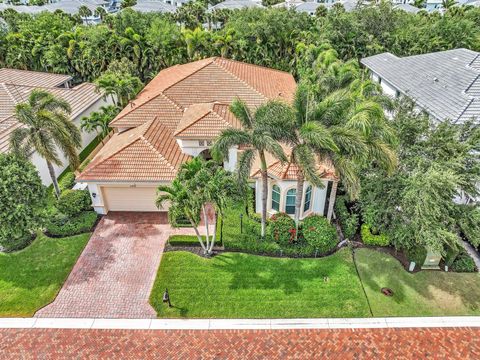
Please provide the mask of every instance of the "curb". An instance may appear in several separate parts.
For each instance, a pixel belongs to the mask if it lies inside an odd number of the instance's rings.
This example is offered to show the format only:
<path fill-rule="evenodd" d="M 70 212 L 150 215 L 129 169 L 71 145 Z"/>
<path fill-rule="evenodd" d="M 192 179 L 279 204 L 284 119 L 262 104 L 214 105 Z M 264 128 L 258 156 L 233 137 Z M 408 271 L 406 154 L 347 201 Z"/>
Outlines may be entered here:
<path fill-rule="evenodd" d="M 329 319 L 325 318 L 311 319 L 115 319 L 71 318 L 0 318 L 0 329 L 97 329 L 168 330 L 180 329 L 201 330 L 214 330 L 253 329 L 264 330 L 287 329 L 360 329 L 383 328 L 431 328 L 466 327 L 480 327 L 480 316 L 453 316 L 451 317 L 408 317 L 386 318 L 347 318 Z"/>

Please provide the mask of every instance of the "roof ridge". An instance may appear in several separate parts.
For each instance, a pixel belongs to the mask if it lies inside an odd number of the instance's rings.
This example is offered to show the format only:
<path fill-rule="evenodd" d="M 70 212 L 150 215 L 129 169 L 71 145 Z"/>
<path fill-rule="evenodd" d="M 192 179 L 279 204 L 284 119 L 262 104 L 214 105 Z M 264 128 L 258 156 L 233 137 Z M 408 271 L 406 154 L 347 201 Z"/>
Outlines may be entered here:
<path fill-rule="evenodd" d="M 256 89 L 250 84 L 246 81 L 242 79 L 216 62 L 217 61 L 211 62 L 220 68 L 224 71 L 229 74 L 235 78 L 239 81 L 243 83 L 252 90 L 257 93 L 261 96 L 265 98 L 265 100 L 269 101 L 269 98 L 258 90 Z M 228 61 L 230 60 L 226 59 L 224 59 Z M 220 58 L 223 59 L 225 58 Z"/>
<path fill-rule="evenodd" d="M 214 63 L 215 57 L 209 57 L 211 58 L 207 58 L 195 61 L 197 62 L 209 60 L 211 61 L 207 62 L 206 63 L 206 64 L 200 67 L 194 71 L 188 74 L 184 77 L 162 90 L 162 92 L 164 92 L 176 85 L 182 81 L 183 81 L 195 74 L 206 67 L 207 66 L 213 63 Z M 181 64 L 184 65 L 191 64 L 193 63 L 187 63 L 185 64 Z M 181 65 L 177 65 L 180 66 L 182 66 Z M 165 68 L 168 69 L 170 68 Z"/>
<path fill-rule="evenodd" d="M 455 123 L 457 123 L 462 117 L 468 109 L 470 106 L 475 100 L 476 99 L 472 97 L 468 102 L 457 118 L 454 122 Z"/>
<path fill-rule="evenodd" d="M 153 150 L 159 157 L 165 161 L 167 165 L 172 169 L 170 170 L 176 170 L 176 169 L 166 157 L 161 153 L 158 150 L 145 136 L 147 132 L 156 122 L 157 117 L 153 118 L 155 119 L 150 120 L 150 124 L 146 127 L 145 131 L 142 132 L 139 138 L 143 140 L 151 150 Z M 158 126 L 162 127 L 162 130 L 169 130 L 160 122 L 158 122 Z"/>
<path fill-rule="evenodd" d="M 17 99 L 8 87 L 7 85 L 13 86 L 15 89 L 16 91 L 16 85 L 7 83 L 1 83 L 1 84 L 5 91 L 11 99 L 14 104 L 16 105 L 20 102 Z"/>
<path fill-rule="evenodd" d="M 219 103 L 215 102 L 211 110 L 211 112 L 215 114 L 218 117 L 227 125 L 231 126 L 233 125 L 229 122 L 214 110 L 214 106 L 217 104 L 224 105 L 226 105 L 228 109 L 228 105 L 226 104 Z"/>
<path fill-rule="evenodd" d="M 480 73 L 479 73 L 468 86 L 465 90 L 464 92 L 469 96 L 468 92 L 473 85 L 478 81 L 476 80 L 480 80 Z M 473 95 L 472 97 L 474 97 Z"/>
<path fill-rule="evenodd" d="M 197 123 L 202 119 L 206 117 L 206 116 L 212 112 L 212 109 L 209 109 L 206 113 L 197 119 L 195 120 L 191 123 L 180 130 L 175 132 L 174 131 L 174 136 L 178 135 L 182 133 L 192 126 Z"/>
<path fill-rule="evenodd" d="M 231 62 L 247 65 L 259 68 L 265 70 L 273 71 L 278 72 L 283 74 L 292 75 L 289 72 L 260 65 L 244 62 L 238 60 L 232 59 L 227 58 L 219 56 L 214 57 L 215 60 L 219 59 L 224 60 Z"/>

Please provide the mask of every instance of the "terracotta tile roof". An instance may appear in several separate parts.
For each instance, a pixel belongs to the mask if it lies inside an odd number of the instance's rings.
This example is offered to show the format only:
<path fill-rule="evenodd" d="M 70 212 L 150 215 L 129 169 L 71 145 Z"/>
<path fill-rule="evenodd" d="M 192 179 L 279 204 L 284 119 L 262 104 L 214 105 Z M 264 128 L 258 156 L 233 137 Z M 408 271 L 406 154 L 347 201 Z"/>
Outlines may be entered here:
<path fill-rule="evenodd" d="M 180 165 L 189 159 L 188 155 L 182 153 L 180 148 L 173 137 L 171 131 L 159 121 L 154 119 L 136 128 L 120 133 L 115 134 L 76 180 L 83 181 L 102 179 L 104 181 L 143 181 L 147 182 L 167 180 L 173 180 Z"/>
<path fill-rule="evenodd" d="M 173 179 L 180 163 L 190 158 L 183 154 L 174 137 L 196 139 L 214 138 L 226 127 L 240 127 L 239 121 L 228 111 L 229 104 L 238 96 L 253 107 L 259 105 L 270 99 L 281 99 L 291 102 L 296 88 L 295 80 L 290 74 L 253 65 L 220 58 L 210 58 L 186 64 L 174 66 L 161 71 L 110 124 L 117 129 L 138 128 L 114 136 L 79 177 L 79 180 L 134 181 L 156 181 Z M 155 145 L 148 139 L 155 135 L 146 132 L 142 137 L 135 132 L 139 127 L 142 134 L 144 124 L 149 124 L 152 133 L 156 128 L 158 141 Z M 127 138 L 136 140 L 125 143 Z M 145 141 L 151 145 L 145 147 Z"/>
<path fill-rule="evenodd" d="M 41 89 L 49 92 L 67 101 L 70 105 L 72 109 L 71 118 L 75 119 L 96 102 L 101 99 L 102 95 L 96 91 L 95 84 L 84 83 L 73 88 L 45 87 L 26 86 L 7 83 L 0 83 L 0 152 L 8 152 L 10 135 L 12 131 L 20 126 L 14 116 L 15 105 L 27 101 L 30 94 L 34 89 Z M 39 74 L 42 78 L 44 73 L 28 72 L 30 74 Z"/>
<path fill-rule="evenodd" d="M 273 161 L 268 167 L 268 175 L 277 179 L 282 180 L 297 180 L 297 176 L 299 169 L 297 165 L 291 162 L 288 162 L 282 165 L 280 161 Z M 335 171 L 332 164 L 326 161 L 321 161 L 317 159 L 318 172 L 322 178 L 335 181 L 338 181 L 338 177 L 336 176 Z M 252 175 L 252 177 L 256 178 L 260 177 L 260 170 L 256 170 Z"/>
<path fill-rule="evenodd" d="M 30 86 L 37 87 L 55 87 L 59 86 L 68 81 L 72 79 L 71 76 L 65 75 L 48 73 L 44 72 L 38 72 L 5 68 L 0 68 L 0 83 L 5 83 L 10 84 Z"/>
<path fill-rule="evenodd" d="M 218 136 L 221 132 L 221 131 L 230 127 L 240 128 L 241 127 L 239 122 L 229 110 L 229 105 L 225 104 L 211 103 L 195 104 L 187 108 L 181 120 L 178 124 L 174 134 L 176 138 L 193 139 L 212 139 Z"/>

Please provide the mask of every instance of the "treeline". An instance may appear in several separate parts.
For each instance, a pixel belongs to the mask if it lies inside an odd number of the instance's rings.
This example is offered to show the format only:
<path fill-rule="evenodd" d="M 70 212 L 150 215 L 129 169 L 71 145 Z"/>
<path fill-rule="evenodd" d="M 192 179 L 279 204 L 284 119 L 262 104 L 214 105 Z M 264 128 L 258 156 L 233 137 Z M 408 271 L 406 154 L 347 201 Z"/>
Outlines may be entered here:
<path fill-rule="evenodd" d="M 462 47 L 480 51 L 480 8 L 451 8 L 445 15 L 421 13 L 415 15 L 393 9 L 390 4 L 361 8 L 352 12 L 345 12 L 341 5 L 326 13 L 319 11 L 317 17 L 282 9 L 249 9 L 238 11 L 223 11 L 213 14 L 205 13 L 205 7 L 192 3 L 173 15 L 153 14 L 143 14 L 127 9 L 114 16 L 108 15 L 100 26 L 83 26 L 79 18 L 57 12 L 34 15 L 21 14 L 6 9 L 1 15 L 4 21 L 0 23 L 0 65 L 13 68 L 55 72 L 73 75 L 76 82 L 96 80 L 114 60 L 127 59 L 133 66 L 136 76 L 145 82 L 152 78 L 161 68 L 210 56 L 222 56 L 292 72 L 297 77 L 311 65 L 326 44 L 331 44 L 342 59 L 358 58 L 386 51 L 401 55 L 411 55 Z"/>

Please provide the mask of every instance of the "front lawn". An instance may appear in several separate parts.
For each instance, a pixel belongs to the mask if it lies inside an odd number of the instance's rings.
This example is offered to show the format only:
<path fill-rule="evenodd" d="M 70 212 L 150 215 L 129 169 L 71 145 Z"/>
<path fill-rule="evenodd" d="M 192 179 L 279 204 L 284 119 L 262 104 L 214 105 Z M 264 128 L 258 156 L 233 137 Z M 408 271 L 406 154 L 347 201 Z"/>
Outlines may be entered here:
<path fill-rule="evenodd" d="M 448 273 L 441 271 L 423 271 L 413 274 L 405 271 L 398 261 L 389 255 L 366 249 L 358 249 L 356 253 L 357 264 L 374 316 L 380 317 L 389 316 L 437 316 L 460 315 L 480 315 L 480 273 Z M 391 297 L 387 297 L 380 292 L 381 287 L 387 287 L 392 289 L 395 294 Z"/>
<path fill-rule="evenodd" d="M 329 257 L 317 259 L 282 259 L 235 253 L 224 253 L 209 260 L 184 251 L 164 253 L 150 299 L 151 304 L 156 310 L 159 317 L 174 318 L 182 317 L 193 318 L 275 318 L 316 317 L 369 317 L 369 309 L 354 267 L 349 249 L 344 249 Z M 173 307 L 169 309 L 162 301 L 164 289 L 168 287 Z"/>
<path fill-rule="evenodd" d="M 23 317 L 32 316 L 37 310 L 53 301 L 70 272 L 77 259 L 88 241 L 90 233 L 75 236 L 54 239 L 41 235 L 29 246 L 21 251 L 9 254 L 0 253 L 0 317 Z"/>

